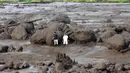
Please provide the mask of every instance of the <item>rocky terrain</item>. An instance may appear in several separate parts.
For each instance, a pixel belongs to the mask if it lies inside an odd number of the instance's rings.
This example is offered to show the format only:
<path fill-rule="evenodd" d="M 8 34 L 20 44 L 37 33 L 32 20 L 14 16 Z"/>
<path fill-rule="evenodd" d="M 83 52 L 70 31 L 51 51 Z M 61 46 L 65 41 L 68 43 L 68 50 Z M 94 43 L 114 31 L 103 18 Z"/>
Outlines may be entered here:
<path fill-rule="evenodd" d="M 0 4 L 0 73 L 130 73 L 130 60 L 129 58 L 130 54 L 130 50 L 129 46 L 130 42 L 130 12 L 129 3 L 121 4 L 123 3 L 65 3 L 55 2 L 53 3 L 44 3 L 46 4 L 38 3 L 6 3 Z M 58 35 L 59 43 L 58 47 L 53 45 L 53 34 L 55 30 Z M 65 33 L 69 36 L 69 45 L 62 45 L 62 38 Z"/>

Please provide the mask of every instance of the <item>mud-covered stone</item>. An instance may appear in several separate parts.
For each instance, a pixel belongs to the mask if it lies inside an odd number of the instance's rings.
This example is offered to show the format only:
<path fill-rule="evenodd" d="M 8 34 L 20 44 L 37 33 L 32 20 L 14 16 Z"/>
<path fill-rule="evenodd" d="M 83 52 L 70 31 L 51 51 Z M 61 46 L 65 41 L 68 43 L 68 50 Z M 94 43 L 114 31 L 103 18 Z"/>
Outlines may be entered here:
<path fill-rule="evenodd" d="M 74 36 L 72 37 L 73 39 L 74 40 L 81 43 L 94 42 L 96 42 L 97 39 L 94 32 L 90 30 L 91 31 L 76 31 L 74 32 Z"/>
<path fill-rule="evenodd" d="M 53 45 L 53 38 L 54 30 L 53 30 L 49 28 L 44 28 L 46 29 L 36 31 L 31 37 L 30 41 L 33 43 L 44 44 Z M 59 42 L 61 42 L 60 38 L 61 40 L 63 35 L 62 31 L 56 31 L 58 36 Z"/>
<path fill-rule="evenodd" d="M 128 48 L 130 39 L 130 33 L 126 31 L 123 31 L 121 34 L 124 38 L 125 39 L 126 47 L 127 48 Z"/>
<path fill-rule="evenodd" d="M 88 69 L 92 68 L 92 64 L 88 63 L 84 65 L 86 66 L 85 67 Z"/>
<path fill-rule="evenodd" d="M 116 34 L 117 33 L 113 30 L 108 30 L 104 32 L 103 32 L 100 37 L 104 42 L 107 38 L 108 39 Z"/>
<path fill-rule="evenodd" d="M 60 62 L 56 62 L 55 65 L 55 67 L 57 72 L 61 72 L 65 71 L 64 63 Z"/>
<path fill-rule="evenodd" d="M 34 24 L 30 22 L 31 23 L 20 23 L 26 30 L 28 34 L 33 34 L 34 32 L 34 28 L 35 30 L 34 25 Z"/>
<path fill-rule="evenodd" d="M 130 64 L 125 64 L 124 67 L 126 70 L 130 70 Z"/>
<path fill-rule="evenodd" d="M 119 34 L 117 34 L 112 37 L 106 40 L 105 42 L 109 47 L 108 48 L 117 50 L 118 51 L 122 50 L 120 49 L 125 49 L 125 40 L 123 36 Z"/>
<path fill-rule="evenodd" d="M 26 39 L 28 34 L 27 35 L 26 29 L 22 26 L 20 25 L 16 27 L 13 31 L 11 35 L 12 39 L 19 40 L 25 40 Z"/>
<path fill-rule="evenodd" d="M 115 30 L 117 33 L 121 33 L 126 30 L 126 28 L 121 26 L 119 26 L 115 28 Z"/>
<path fill-rule="evenodd" d="M 60 65 L 62 64 L 63 67 L 64 65 L 64 69 L 67 69 L 65 70 L 72 68 L 73 66 L 74 65 L 78 63 L 74 61 L 68 56 L 66 54 L 58 53 L 56 58 L 56 62 Z"/>
<path fill-rule="evenodd" d="M 105 63 L 101 62 L 102 63 L 97 63 L 94 68 L 101 70 L 105 70 L 107 67 Z"/>
<path fill-rule="evenodd" d="M 51 21 L 55 21 L 65 23 L 70 23 L 70 19 L 67 14 L 60 14 L 62 13 L 55 15 L 51 20 Z"/>
<path fill-rule="evenodd" d="M 122 71 L 124 69 L 124 65 L 122 64 L 117 63 L 115 66 L 115 69 L 118 71 Z"/>

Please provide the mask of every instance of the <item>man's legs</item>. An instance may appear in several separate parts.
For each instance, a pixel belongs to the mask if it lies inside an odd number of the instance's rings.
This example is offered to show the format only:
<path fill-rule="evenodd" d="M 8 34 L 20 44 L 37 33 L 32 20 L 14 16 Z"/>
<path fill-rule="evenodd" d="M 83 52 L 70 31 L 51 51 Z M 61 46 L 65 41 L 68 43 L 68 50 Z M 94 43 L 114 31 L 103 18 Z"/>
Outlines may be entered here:
<path fill-rule="evenodd" d="M 68 45 L 68 40 L 66 40 L 66 45 Z"/>
<path fill-rule="evenodd" d="M 56 38 L 54 41 L 54 45 L 58 45 L 58 40 Z"/>
<path fill-rule="evenodd" d="M 56 45 L 55 39 L 54 41 L 54 45 Z"/>
<path fill-rule="evenodd" d="M 58 45 L 58 38 L 56 41 L 56 45 Z"/>
<path fill-rule="evenodd" d="M 68 40 L 64 40 L 64 44 L 67 45 L 68 45 Z"/>
<path fill-rule="evenodd" d="M 63 39 L 63 44 L 65 44 L 65 39 Z"/>

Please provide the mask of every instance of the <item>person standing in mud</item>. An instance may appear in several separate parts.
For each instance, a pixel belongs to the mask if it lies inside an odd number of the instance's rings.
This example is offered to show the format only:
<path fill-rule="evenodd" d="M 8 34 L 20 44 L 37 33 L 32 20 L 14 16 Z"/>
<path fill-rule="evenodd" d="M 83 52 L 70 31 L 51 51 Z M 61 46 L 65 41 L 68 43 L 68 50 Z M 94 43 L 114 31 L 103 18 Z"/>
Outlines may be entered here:
<path fill-rule="evenodd" d="M 64 45 L 68 45 L 68 35 L 65 34 L 63 37 L 63 43 Z"/>
<path fill-rule="evenodd" d="M 53 41 L 54 39 L 54 45 L 58 45 L 58 36 L 56 32 L 54 32 Z"/>

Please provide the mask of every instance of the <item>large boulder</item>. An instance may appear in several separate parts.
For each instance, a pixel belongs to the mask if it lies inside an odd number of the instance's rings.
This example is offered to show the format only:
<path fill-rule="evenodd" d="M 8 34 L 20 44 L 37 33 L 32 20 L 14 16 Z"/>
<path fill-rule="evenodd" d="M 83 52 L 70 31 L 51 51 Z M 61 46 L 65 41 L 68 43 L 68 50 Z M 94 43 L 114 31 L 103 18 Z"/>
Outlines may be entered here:
<path fill-rule="evenodd" d="M 75 36 L 71 37 L 71 38 L 76 41 L 82 43 L 93 42 L 91 41 L 95 42 L 96 41 L 96 37 L 94 32 L 90 30 L 91 31 L 76 31 L 72 34 Z"/>
<path fill-rule="evenodd" d="M 43 20 L 39 20 L 41 21 L 37 21 L 32 24 L 36 25 L 36 30 L 44 29 L 46 26 L 47 24 L 48 23 Z"/>
<path fill-rule="evenodd" d="M 63 31 L 64 27 L 67 26 L 66 24 L 57 22 L 53 21 L 55 22 L 49 22 L 46 27 L 47 27 L 53 30 L 53 31 L 60 30 L 58 31 Z"/>
<path fill-rule="evenodd" d="M 126 31 L 124 31 L 120 34 L 125 38 L 126 47 L 130 46 L 129 45 L 130 37 L 130 33 Z"/>
<path fill-rule="evenodd" d="M 67 70 L 72 68 L 73 66 L 77 64 L 78 63 L 74 61 L 68 56 L 64 53 L 58 53 L 56 57 L 56 62 L 57 64 L 56 65 L 57 69 L 65 69 Z M 61 67 L 62 68 L 60 68 L 60 67 Z"/>
<path fill-rule="evenodd" d="M 52 30 L 51 29 L 47 35 L 46 40 L 46 44 L 51 45 L 53 45 L 53 35 L 54 31 Z M 62 42 L 63 32 L 61 31 L 56 31 L 56 32 L 58 36 L 58 43 L 60 44 Z"/>
<path fill-rule="evenodd" d="M 105 42 L 108 46 L 108 48 L 113 49 L 120 51 L 120 50 L 125 49 L 125 40 L 123 36 L 119 34 L 117 34 L 113 36 L 105 41 Z"/>
<path fill-rule="evenodd" d="M 115 35 L 117 33 L 113 30 L 108 30 L 104 32 L 103 32 L 100 37 L 102 41 L 103 40 L 104 41 L 109 38 Z"/>
<path fill-rule="evenodd" d="M 36 31 L 32 36 L 30 41 L 33 43 L 37 43 L 41 44 L 45 43 L 49 45 L 52 45 L 53 43 L 53 35 L 55 31 L 56 31 L 56 32 L 58 35 L 59 43 L 61 43 L 63 35 L 63 31 L 62 33 L 64 26 L 67 26 L 63 23 L 53 22 L 49 22 L 51 23 L 47 23 L 49 24 L 46 26 L 47 27 L 41 30 Z"/>
<path fill-rule="evenodd" d="M 118 34 L 121 33 L 126 30 L 126 28 L 121 26 L 119 26 L 115 28 L 115 30 Z"/>
<path fill-rule="evenodd" d="M 35 28 L 34 29 L 34 24 L 30 22 L 31 23 L 21 23 L 21 24 L 26 30 L 28 34 L 32 34 Z"/>
<path fill-rule="evenodd" d="M 65 63 L 57 62 L 56 61 L 55 67 L 57 72 L 61 72 L 65 71 L 64 64 Z"/>
<path fill-rule="evenodd" d="M 72 26 L 71 24 L 68 24 L 56 22 L 49 22 L 47 26 L 49 28 L 53 30 L 54 31 L 58 31 L 56 30 L 61 31 L 64 33 L 62 34 L 67 34 L 69 36 L 69 40 L 72 41 L 74 40 L 74 31 L 76 31 L 76 27 L 75 29 L 76 26 Z"/>
<path fill-rule="evenodd" d="M 27 35 L 26 29 L 22 26 L 20 25 L 16 27 L 13 31 L 11 35 L 12 39 L 19 40 L 25 40 L 26 39 L 28 34 Z"/>
<path fill-rule="evenodd" d="M 53 30 L 49 28 L 44 28 L 46 29 L 35 31 L 37 32 L 32 35 L 30 40 L 32 43 L 43 44 L 53 45 L 53 35 L 54 31 Z M 59 39 L 59 41 L 60 43 L 63 35 L 63 32 L 61 31 L 56 31 Z"/>
<path fill-rule="evenodd" d="M 68 23 L 66 24 L 70 23 L 70 19 L 67 14 L 60 14 L 62 13 L 56 15 L 49 21 L 55 21 L 64 23 Z"/>
<path fill-rule="evenodd" d="M 49 29 L 47 28 L 46 28 L 42 30 L 38 30 L 31 36 L 30 41 L 32 43 L 42 44 L 46 43 L 46 36 L 48 33 Z"/>

